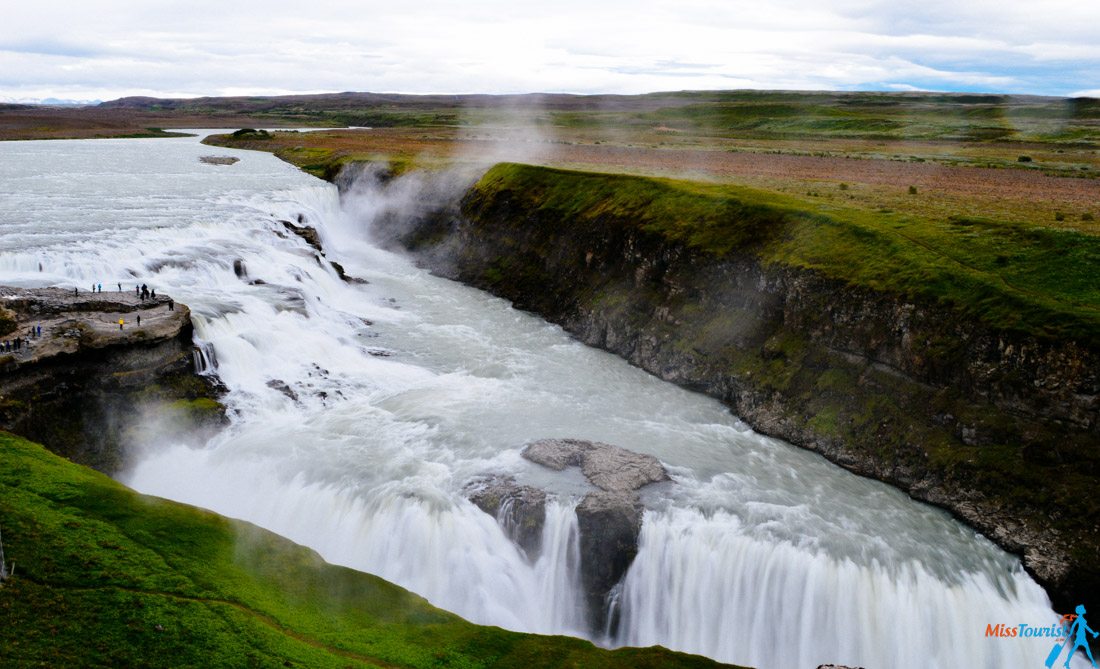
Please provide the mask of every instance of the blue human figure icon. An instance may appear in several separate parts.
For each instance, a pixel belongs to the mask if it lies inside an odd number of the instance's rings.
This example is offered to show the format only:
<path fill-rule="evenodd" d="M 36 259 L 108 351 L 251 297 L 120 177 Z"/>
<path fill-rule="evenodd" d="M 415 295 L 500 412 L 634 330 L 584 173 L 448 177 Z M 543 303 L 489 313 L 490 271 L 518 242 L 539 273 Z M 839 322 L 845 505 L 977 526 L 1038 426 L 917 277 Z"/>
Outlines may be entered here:
<path fill-rule="evenodd" d="M 1086 633 L 1091 633 L 1094 639 L 1098 636 L 1097 632 L 1088 627 L 1087 623 L 1084 617 L 1086 610 L 1084 605 L 1078 605 L 1075 611 L 1077 615 L 1069 630 L 1068 636 L 1073 638 L 1073 644 L 1067 657 L 1064 666 L 1068 668 L 1073 657 L 1079 647 L 1083 647 L 1093 667 L 1097 666 L 1086 638 Z"/>

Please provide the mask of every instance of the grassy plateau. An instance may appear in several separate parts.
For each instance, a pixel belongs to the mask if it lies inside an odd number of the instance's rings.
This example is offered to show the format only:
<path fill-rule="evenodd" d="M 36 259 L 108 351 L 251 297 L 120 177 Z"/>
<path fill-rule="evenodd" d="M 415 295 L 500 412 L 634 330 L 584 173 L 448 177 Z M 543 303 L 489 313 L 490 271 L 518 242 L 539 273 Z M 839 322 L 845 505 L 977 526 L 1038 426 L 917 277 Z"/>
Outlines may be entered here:
<path fill-rule="evenodd" d="M 646 230 L 717 256 L 749 250 L 766 261 L 811 269 L 852 284 L 940 301 L 991 326 L 1054 338 L 1067 337 L 1100 342 L 1100 238 L 1080 232 L 985 219 L 954 217 L 943 220 L 891 212 L 875 212 L 838 204 L 823 205 L 813 199 L 733 185 L 610 174 L 598 174 L 501 163 L 488 171 L 476 187 L 488 197 L 505 188 L 530 211 L 547 212 L 564 221 L 589 221 L 609 217 L 632 220 Z"/>

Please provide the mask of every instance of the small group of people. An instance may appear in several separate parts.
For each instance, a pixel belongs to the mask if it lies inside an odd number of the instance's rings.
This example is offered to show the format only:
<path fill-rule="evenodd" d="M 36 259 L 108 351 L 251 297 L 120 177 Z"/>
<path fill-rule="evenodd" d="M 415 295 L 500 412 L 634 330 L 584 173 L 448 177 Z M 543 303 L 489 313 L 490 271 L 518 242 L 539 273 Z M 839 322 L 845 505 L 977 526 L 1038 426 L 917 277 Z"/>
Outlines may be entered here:
<path fill-rule="evenodd" d="M 155 289 L 150 290 L 146 284 L 142 284 L 139 286 L 135 286 L 135 295 L 139 297 L 143 301 L 150 299 L 156 299 L 156 294 Z"/>
<path fill-rule="evenodd" d="M 144 283 L 139 285 L 135 285 L 135 297 L 142 301 L 153 300 L 157 300 L 156 290 L 151 288 Z M 91 289 L 93 293 L 102 293 L 102 283 L 93 283 Z M 168 311 L 175 311 L 175 303 L 173 299 L 168 298 L 166 303 Z M 31 337 L 41 336 L 41 326 L 37 326 L 37 330 L 33 326 L 31 329 Z M 119 330 L 124 330 L 126 322 L 121 316 L 118 320 Z M 121 281 L 116 283 L 119 293 L 123 292 L 123 285 Z M 141 316 L 137 315 L 135 319 L 137 327 L 141 327 Z M 0 351 L 5 350 L 5 346 L 11 343 L 6 341 L 5 344 L 0 346 Z M 74 295 L 79 295 L 79 289 L 74 286 Z"/>
<path fill-rule="evenodd" d="M 135 296 L 143 300 L 156 299 L 156 293 L 155 289 L 150 289 L 146 283 L 139 285 L 135 285 Z M 103 283 L 94 283 L 91 287 L 92 293 L 103 293 Z M 121 282 L 116 283 L 119 293 L 123 292 L 123 286 Z M 74 293 L 78 294 L 77 288 L 74 288 Z"/>
<path fill-rule="evenodd" d="M 150 289 L 147 284 L 143 284 L 139 285 L 135 285 L 135 296 L 143 301 L 151 299 L 156 300 L 156 289 Z M 91 287 L 92 293 L 103 293 L 103 283 L 94 283 Z M 123 292 L 123 286 L 121 282 L 117 282 L 118 292 Z M 174 310 L 174 303 L 169 299 L 169 310 Z M 78 288 L 74 287 L 74 295 L 79 293 Z"/>
<path fill-rule="evenodd" d="M 0 351 L 7 353 L 17 352 L 30 347 L 31 341 L 33 339 L 41 338 L 42 334 L 42 328 L 40 324 L 36 326 L 31 326 L 28 331 L 28 336 L 22 337 L 17 337 L 13 339 L 3 341 L 0 345 Z"/>

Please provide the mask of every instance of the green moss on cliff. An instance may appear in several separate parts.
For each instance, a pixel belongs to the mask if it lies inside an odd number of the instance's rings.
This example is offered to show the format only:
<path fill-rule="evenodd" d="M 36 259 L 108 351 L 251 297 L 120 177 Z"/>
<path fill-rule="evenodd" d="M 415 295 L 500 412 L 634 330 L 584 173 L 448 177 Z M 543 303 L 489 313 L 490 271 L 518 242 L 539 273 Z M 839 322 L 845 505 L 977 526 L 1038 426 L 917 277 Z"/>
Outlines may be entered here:
<path fill-rule="evenodd" d="M 635 229 L 716 257 L 747 252 L 767 262 L 811 269 L 854 285 L 940 302 L 992 326 L 1048 338 L 1071 337 L 1090 342 L 1100 342 L 1100 285 L 1094 279 L 1100 272 L 1100 238 L 1075 232 L 974 219 L 924 219 L 829 206 L 784 195 L 734 186 L 600 173 L 589 173 L 513 164 L 499 164 L 486 173 L 467 202 L 472 213 L 506 200 L 543 219 Z"/>
<path fill-rule="evenodd" d="M 324 563 L 315 553 L 255 527 L 180 504 L 139 495 L 103 475 L 64 460 L 27 441 L 0 432 L 0 519 L 7 562 L 15 564 L 15 576 L 0 586 L 0 665 L 5 667 L 76 666 L 185 667 L 564 667 L 717 667 L 707 659 L 656 649 L 605 651 L 579 639 L 526 635 L 472 625 L 377 577 Z"/>
<path fill-rule="evenodd" d="M 194 426 L 207 425 L 216 425 L 225 420 L 225 407 L 219 402 L 211 398 L 204 397 L 195 399 L 181 399 L 170 404 L 167 408 L 170 413 L 178 415 L 188 425 Z"/>

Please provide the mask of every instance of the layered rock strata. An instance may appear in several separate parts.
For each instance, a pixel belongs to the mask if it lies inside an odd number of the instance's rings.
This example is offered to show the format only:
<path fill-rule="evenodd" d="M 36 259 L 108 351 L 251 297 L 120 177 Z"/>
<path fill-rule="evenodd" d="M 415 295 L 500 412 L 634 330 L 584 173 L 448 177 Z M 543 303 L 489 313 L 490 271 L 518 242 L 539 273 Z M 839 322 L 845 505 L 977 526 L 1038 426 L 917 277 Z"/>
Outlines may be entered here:
<path fill-rule="evenodd" d="M 144 300 L 132 292 L 78 292 L 53 288 L 27 289 L 0 287 L 1 321 L 6 324 L 0 342 L 0 427 L 41 443 L 60 455 L 111 474 L 124 467 L 126 443 L 184 436 L 218 428 L 225 419 L 224 408 L 215 400 L 220 391 L 214 378 L 195 374 L 190 309 L 164 295 Z"/>

